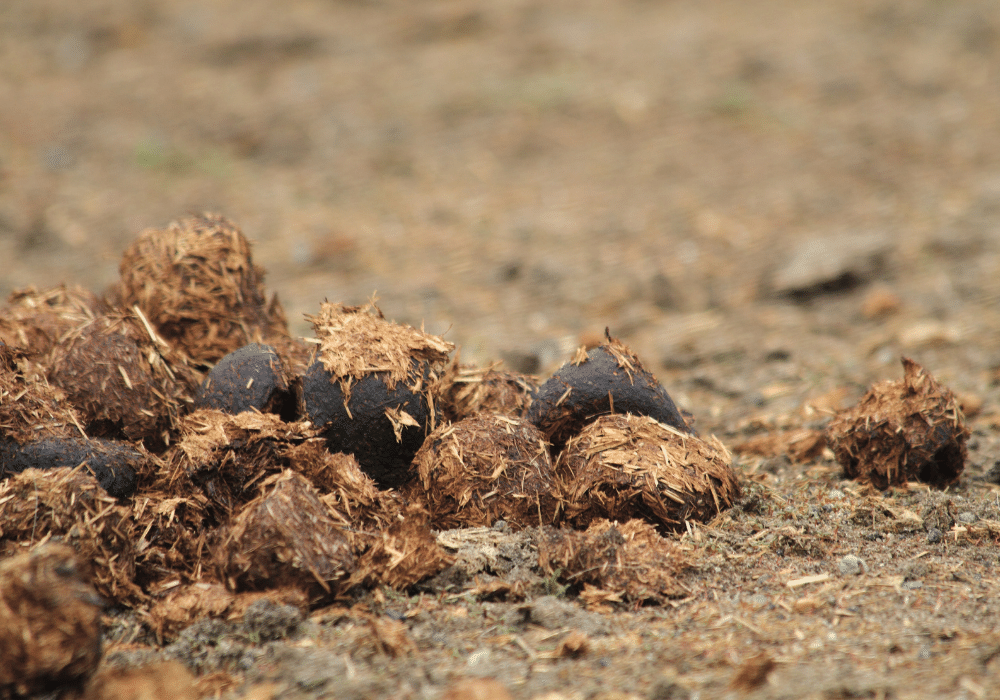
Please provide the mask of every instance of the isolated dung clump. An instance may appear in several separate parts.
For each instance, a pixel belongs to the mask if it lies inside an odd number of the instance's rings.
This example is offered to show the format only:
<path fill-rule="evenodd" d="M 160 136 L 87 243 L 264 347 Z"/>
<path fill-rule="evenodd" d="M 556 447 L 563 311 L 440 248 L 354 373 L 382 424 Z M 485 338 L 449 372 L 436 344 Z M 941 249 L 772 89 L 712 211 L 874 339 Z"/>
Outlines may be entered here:
<path fill-rule="evenodd" d="M 924 368 L 905 356 L 902 360 L 904 371 L 903 381 L 884 381 L 873 385 L 856 405 L 838 414 L 827 426 L 827 440 L 848 478 L 870 483 L 880 490 L 915 479 L 942 488 L 957 481 L 964 468 L 967 452 L 966 442 L 970 434 L 955 395 L 936 381 Z"/>
<path fill-rule="evenodd" d="M 624 344 L 609 336 L 608 342 L 589 351 L 581 347 L 572 361 L 564 365 L 540 387 L 526 414 L 527 418 L 542 430 L 553 446 L 554 452 L 559 452 L 568 440 L 594 419 L 602 415 L 631 413 L 646 416 L 685 432 L 691 432 L 686 421 L 667 392 L 651 373 L 644 369 L 638 357 Z"/>
<path fill-rule="evenodd" d="M 108 495 L 92 476 L 81 469 L 58 468 L 44 471 L 29 469 L 0 483 L 0 552 L 9 553 L 52 539 L 58 539 L 74 548 L 91 570 L 92 580 L 99 593 L 108 600 L 131 604 L 144 598 L 143 593 L 134 585 L 135 533 L 130 508 Z"/>
<path fill-rule="evenodd" d="M 356 562 L 340 516 L 333 516 L 308 480 L 289 470 L 263 480 L 260 496 L 244 506 L 221 532 L 214 556 L 224 580 L 234 590 L 257 590 L 287 586 L 299 587 L 310 592 L 310 598 L 317 600 L 338 592 L 341 584 L 355 569 Z"/>
<path fill-rule="evenodd" d="M 31 287 L 13 292 L 9 297 L 7 306 L 0 310 L 0 342 L 21 350 L 33 357 L 41 357 L 48 353 L 66 332 L 96 317 L 105 310 L 105 304 L 94 294 L 85 288 L 60 286 L 41 290 Z"/>
<path fill-rule="evenodd" d="M 213 363 L 232 351 L 249 343 L 287 335 L 286 319 L 276 296 L 268 302 L 265 294 L 263 269 L 253 263 L 250 243 L 234 223 L 217 214 L 204 214 L 170 223 L 166 229 L 148 229 L 142 232 L 125 252 L 120 265 L 121 280 L 111 299 L 117 306 L 127 309 L 137 306 L 165 339 L 198 362 Z"/>
<path fill-rule="evenodd" d="M 456 422 L 480 413 L 520 417 L 526 412 L 538 390 L 538 381 L 536 377 L 489 367 L 483 368 L 470 365 L 459 365 L 457 361 L 452 363 L 442 381 L 442 387 L 439 392 L 441 413 L 446 420 Z"/>
<path fill-rule="evenodd" d="M 582 530 L 597 518 L 622 521 L 640 517 L 666 530 L 681 530 L 687 520 L 707 521 L 731 506 L 740 495 L 739 481 L 731 466 L 731 455 L 713 435 L 704 439 L 658 422 L 647 416 L 612 415 L 599 417 L 568 443 L 555 464 L 560 494 L 569 521 Z"/>
<path fill-rule="evenodd" d="M 554 477 L 548 446 L 540 431 L 527 421 L 503 416 L 482 414 L 459 422 L 440 426 L 428 436 L 413 461 L 435 529 L 449 529 L 464 527 L 490 526 L 497 520 L 504 520 L 517 529 L 551 523 L 555 518 L 557 502 L 553 493 Z"/>
<path fill-rule="evenodd" d="M 295 411 L 294 398 L 290 390 L 291 379 L 277 351 L 270 345 L 251 343 L 227 354 L 210 370 L 199 388 L 194 401 L 194 408 L 211 408 L 235 415 L 247 411 L 255 411 L 278 414 L 287 419 L 293 419 Z"/>
<path fill-rule="evenodd" d="M 132 440 L 152 439 L 162 445 L 170 440 L 165 434 L 175 427 L 178 417 L 187 410 L 191 402 L 190 385 L 194 380 L 195 373 L 187 367 L 185 359 L 156 342 L 134 313 L 98 316 L 67 332 L 52 350 L 47 360 L 49 381 L 64 391 L 68 400 L 78 411 L 89 435 L 106 437 L 122 437 Z"/>
<path fill-rule="evenodd" d="M 540 530 L 538 542 L 539 566 L 544 573 L 579 591 L 583 586 L 591 586 L 610 595 L 602 596 L 606 600 L 663 603 L 667 598 L 682 597 L 690 592 L 678 580 L 679 575 L 690 566 L 688 554 L 677 543 L 660 536 L 652 525 L 642 520 L 635 519 L 620 523 L 597 519 L 583 532 L 546 527 Z"/>
<path fill-rule="evenodd" d="M 101 624 L 102 602 L 87 581 L 74 551 L 68 546 L 50 543 L 28 552 L 0 561 L 0 660 L 0 697 L 39 695 L 80 685 L 96 670 L 102 655 Z"/>

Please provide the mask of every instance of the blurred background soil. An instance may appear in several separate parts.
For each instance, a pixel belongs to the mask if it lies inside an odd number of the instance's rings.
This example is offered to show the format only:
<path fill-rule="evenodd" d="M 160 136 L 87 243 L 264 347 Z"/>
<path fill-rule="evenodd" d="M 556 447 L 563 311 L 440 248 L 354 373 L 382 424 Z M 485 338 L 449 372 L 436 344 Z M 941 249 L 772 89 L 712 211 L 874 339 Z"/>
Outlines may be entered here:
<path fill-rule="evenodd" d="M 202 210 L 221 212 L 241 225 L 285 306 L 293 333 L 309 335 L 303 314 L 316 312 L 322 299 L 358 304 L 377 294 L 386 317 L 441 333 L 461 347 L 464 360 L 546 374 L 607 328 L 635 349 L 702 429 L 731 441 L 757 429 L 789 424 L 806 400 L 848 405 L 872 380 L 901 377 L 899 355 L 908 354 L 988 416 L 996 413 L 1000 279 L 1000 10 L 995 0 L 756 0 L 491 0 L 5 0 L 0 15 L 0 295 L 28 285 L 80 284 L 99 291 L 116 279 L 121 251 L 139 231 Z M 981 475 L 999 456 L 985 427 L 968 472 Z"/>

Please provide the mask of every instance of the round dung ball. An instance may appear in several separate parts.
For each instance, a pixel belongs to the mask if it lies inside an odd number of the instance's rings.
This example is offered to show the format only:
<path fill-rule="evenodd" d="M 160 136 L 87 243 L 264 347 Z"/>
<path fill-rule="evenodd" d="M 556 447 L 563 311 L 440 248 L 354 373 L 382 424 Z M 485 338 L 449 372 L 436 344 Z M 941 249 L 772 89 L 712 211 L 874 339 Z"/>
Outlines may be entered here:
<path fill-rule="evenodd" d="M 383 488 L 397 487 L 411 478 L 407 468 L 423 442 L 430 419 L 430 412 L 422 382 L 393 381 L 387 372 L 373 372 L 351 382 L 344 382 L 323 367 L 323 363 L 318 359 L 302 377 L 299 400 L 299 413 L 317 428 L 325 439 L 329 450 L 353 455 L 362 469 Z M 415 373 L 419 378 L 422 373 L 414 362 Z"/>
<path fill-rule="evenodd" d="M 251 343 L 226 355 L 210 371 L 201 385 L 194 403 L 195 408 L 212 408 L 234 415 L 247 411 L 256 410 L 264 413 L 275 413 L 290 419 L 294 418 L 294 406 L 281 357 L 272 346 L 256 343 Z"/>
<path fill-rule="evenodd" d="M 455 423 L 440 426 L 429 435 L 413 461 L 435 529 L 463 527 L 492 526 L 496 520 L 504 520 L 516 529 L 553 523 L 558 504 L 554 496 L 554 475 L 548 445 L 540 431 L 526 420 L 497 415 L 480 414 Z"/>
<path fill-rule="evenodd" d="M 667 392 L 651 373 L 644 369 L 638 357 L 626 346 L 616 339 L 609 339 L 609 342 L 584 353 L 582 347 L 574 360 L 564 365 L 540 387 L 525 416 L 541 430 L 552 444 L 554 453 L 558 453 L 570 438 L 596 417 L 611 414 L 630 414 L 647 416 L 685 432 L 690 432 L 688 425 Z"/>
<path fill-rule="evenodd" d="M 622 522 L 641 517 L 664 530 L 682 530 L 687 520 L 707 521 L 732 505 L 740 494 L 739 481 L 731 466 L 731 455 L 714 436 L 704 439 L 659 422 L 648 416 L 609 415 L 597 418 L 567 443 L 556 464 L 559 496 L 563 500 L 568 520 L 576 527 L 582 529 L 598 518 Z"/>
<path fill-rule="evenodd" d="M 153 438 L 161 439 L 164 432 L 174 427 L 177 417 L 186 410 L 191 400 L 186 380 L 191 378 L 187 366 L 169 362 L 160 351 L 166 348 L 156 346 L 135 317 L 101 316 L 69 332 L 50 353 L 48 375 L 50 382 L 64 391 L 70 404 L 78 410 L 89 434 L 102 437 L 136 440 Z"/>

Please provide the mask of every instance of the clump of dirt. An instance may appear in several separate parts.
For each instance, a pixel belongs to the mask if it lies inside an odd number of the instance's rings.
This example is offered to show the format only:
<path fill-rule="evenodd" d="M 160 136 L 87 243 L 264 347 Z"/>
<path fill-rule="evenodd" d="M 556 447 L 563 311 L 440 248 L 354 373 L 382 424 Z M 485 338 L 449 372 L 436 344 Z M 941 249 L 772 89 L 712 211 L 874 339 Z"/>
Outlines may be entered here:
<path fill-rule="evenodd" d="M 855 406 L 837 415 L 827 427 L 827 439 L 847 477 L 870 483 L 881 490 L 913 480 L 941 487 L 954 483 L 964 470 L 967 453 L 966 443 L 970 434 L 957 399 L 951 390 L 942 386 L 922 367 L 905 356 L 902 360 L 904 371 L 903 381 L 887 381 L 874 385 Z"/>

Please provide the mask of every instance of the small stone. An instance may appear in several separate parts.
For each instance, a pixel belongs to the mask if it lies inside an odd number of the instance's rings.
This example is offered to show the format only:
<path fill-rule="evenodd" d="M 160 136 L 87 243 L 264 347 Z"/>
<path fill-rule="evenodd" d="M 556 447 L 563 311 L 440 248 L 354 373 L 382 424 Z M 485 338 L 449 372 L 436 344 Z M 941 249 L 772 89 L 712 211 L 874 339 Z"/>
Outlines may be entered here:
<path fill-rule="evenodd" d="M 962 512 L 957 515 L 957 521 L 964 524 L 971 524 L 976 522 L 978 518 L 974 513 L 968 512 Z"/>
<path fill-rule="evenodd" d="M 935 544 L 941 542 L 943 535 L 942 531 L 937 528 L 930 528 L 927 532 L 927 541 L 932 544 Z"/>
<path fill-rule="evenodd" d="M 1000 460 L 997 460 L 989 470 L 985 473 L 984 478 L 987 482 L 998 484 L 1000 484 Z"/>
<path fill-rule="evenodd" d="M 867 570 L 867 567 L 862 559 L 854 555 L 849 554 L 844 556 L 838 563 L 838 567 L 841 574 L 845 576 L 858 575 Z"/>
<path fill-rule="evenodd" d="M 795 247 L 785 261 L 774 274 L 772 280 L 773 291 L 778 295 L 802 300 L 816 295 L 857 287 L 870 281 L 884 269 L 891 246 L 887 236 L 873 233 L 857 234 L 848 233 L 823 236 L 803 241 Z"/>

